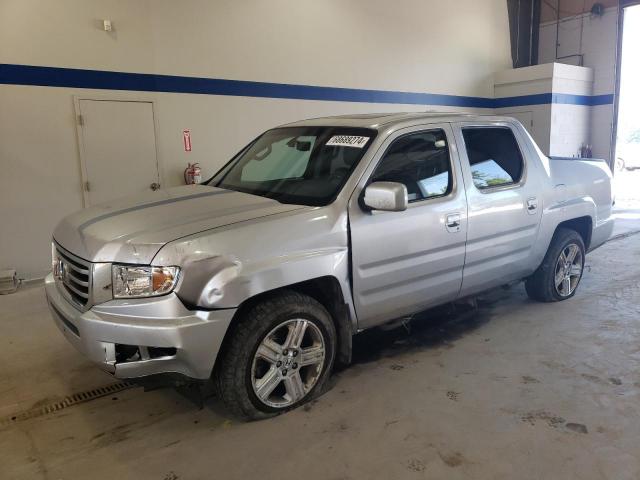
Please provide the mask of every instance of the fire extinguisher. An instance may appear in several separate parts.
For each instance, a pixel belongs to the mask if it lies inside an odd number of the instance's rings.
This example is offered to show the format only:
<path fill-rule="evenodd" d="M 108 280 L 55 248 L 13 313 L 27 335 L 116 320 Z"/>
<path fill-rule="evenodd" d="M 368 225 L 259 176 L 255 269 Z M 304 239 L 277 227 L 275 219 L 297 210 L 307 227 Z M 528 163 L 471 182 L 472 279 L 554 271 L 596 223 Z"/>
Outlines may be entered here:
<path fill-rule="evenodd" d="M 190 185 L 199 184 L 201 180 L 201 169 L 198 163 L 192 164 L 190 162 L 184 172 L 184 176 L 185 184 Z"/>

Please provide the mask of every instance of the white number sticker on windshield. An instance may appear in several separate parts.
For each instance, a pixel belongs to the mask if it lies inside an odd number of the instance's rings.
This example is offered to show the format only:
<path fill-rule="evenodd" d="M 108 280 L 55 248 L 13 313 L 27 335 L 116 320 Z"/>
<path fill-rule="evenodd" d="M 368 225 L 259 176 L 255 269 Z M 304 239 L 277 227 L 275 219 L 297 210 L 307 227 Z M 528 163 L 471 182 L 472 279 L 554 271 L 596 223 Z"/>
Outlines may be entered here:
<path fill-rule="evenodd" d="M 345 135 L 336 135 L 331 138 L 326 144 L 326 146 L 341 146 L 348 147 L 363 148 L 366 144 L 370 137 L 357 136 Z"/>

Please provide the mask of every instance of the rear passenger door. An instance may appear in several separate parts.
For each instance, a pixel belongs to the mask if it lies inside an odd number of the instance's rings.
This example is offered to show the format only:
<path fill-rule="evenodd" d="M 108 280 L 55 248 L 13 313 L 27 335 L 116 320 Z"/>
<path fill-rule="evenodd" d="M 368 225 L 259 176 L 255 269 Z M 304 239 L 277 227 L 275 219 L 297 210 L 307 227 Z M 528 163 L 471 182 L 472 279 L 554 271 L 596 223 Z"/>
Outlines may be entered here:
<path fill-rule="evenodd" d="M 533 272 L 537 266 L 533 262 L 531 253 L 537 237 L 542 208 L 539 192 L 542 186 L 537 164 L 525 161 L 532 156 L 526 149 L 528 145 L 516 125 L 506 122 L 498 122 L 490 125 L 465 123 L 453 125 L 459 149 L 468 203 L 468 225 L 466 253 L 461 296 L 468 295 L 527 276 Z"/>
<path fill-rule="evenodd" d="M 364 328 L 419 311 L 427 307 L 454 299 L 458 294 L 461 285 L 466 233 L 466 202 L 464 188 L 455 147 L 451 144 L 452 132 L 449 124 L 404 129 L 391 135 L 371 162 L 350 200 L 349 215 L 352 255 L 353 292 L 359 328 Z M 379 181 L 401 182 L 407 187 L 409 204 L 405 211 L 395 212 L 363 210 L 360 205 L 361 196 L 366 185 Z"/>

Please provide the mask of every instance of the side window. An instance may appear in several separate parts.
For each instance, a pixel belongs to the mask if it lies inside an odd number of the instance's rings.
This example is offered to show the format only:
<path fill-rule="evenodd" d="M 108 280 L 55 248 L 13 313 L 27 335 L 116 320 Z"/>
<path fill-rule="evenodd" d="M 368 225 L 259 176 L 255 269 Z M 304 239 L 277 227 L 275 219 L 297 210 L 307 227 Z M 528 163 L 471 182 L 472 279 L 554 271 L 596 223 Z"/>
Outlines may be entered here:
<path fill-rule="evenodd" d="M 463 136 L 475 186 L 480 189 L 485 189 L 497 186 L 517 183 L 521 180 L 524 167 L 523 158 L 513 133 L 509 127 L 472 127 L 462 129 Z"/>
<path fill-rule="evenodd" d="M 452 185 L 452 179 L 450 157 L 445 132 L 441 130 L 431 130 L 406 135 L 394 141 L 384 155 L 371 177 L 371 181 L 387 181 L 403 183 L 407 188 L 409 203 L 445 195 L 451 191 Z"/>

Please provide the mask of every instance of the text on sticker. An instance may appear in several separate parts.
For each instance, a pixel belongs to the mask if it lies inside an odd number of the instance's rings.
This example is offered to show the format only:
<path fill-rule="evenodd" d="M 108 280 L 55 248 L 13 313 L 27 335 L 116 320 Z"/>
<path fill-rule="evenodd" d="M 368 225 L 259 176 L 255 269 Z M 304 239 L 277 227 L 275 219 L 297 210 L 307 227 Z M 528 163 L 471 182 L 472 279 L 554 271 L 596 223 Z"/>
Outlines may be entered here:
<path fill-rule="evenodd" d="M 343 135 L 336 135 L 331 138 L 326 144 L 328 146 L 343 146 L 348 147 L 363 148 L 366 144 L 370 137 L 359 136 Z"/>

